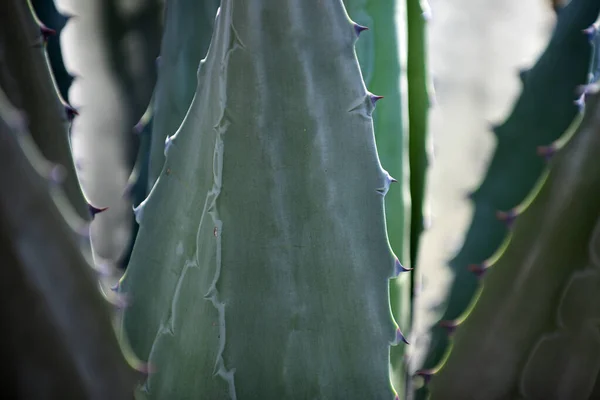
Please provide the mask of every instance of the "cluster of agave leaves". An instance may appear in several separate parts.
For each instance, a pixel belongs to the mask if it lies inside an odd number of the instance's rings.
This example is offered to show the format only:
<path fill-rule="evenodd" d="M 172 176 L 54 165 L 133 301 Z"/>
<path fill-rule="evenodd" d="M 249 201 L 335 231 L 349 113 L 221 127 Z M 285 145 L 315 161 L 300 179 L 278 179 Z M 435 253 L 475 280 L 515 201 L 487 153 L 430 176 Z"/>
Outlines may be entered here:
<path fill-rule="evenodd" d="M 51 38 L 64 23 L 52 1 L 5 0 L 0 6 L 0 183 L 5 189 L 0 197 L 2 261 L 5 265 L 3 314 L 7 328 L 3 348 L 14 367 L 6 389 L 26 398 L 310 398 L 577 399 L 600 398 L 600 338 L 596 300 L 600 282 L 600 178 L 597 162 L 600 149 L 600 102 L 598 98 L 598 0 L 573 0 L 557 7 L 557 24 L 546 49 L 532 68 L 521 73 L 522 92 L 506 122 L 494 129 L 498 143 L 482 185 L 471 195 L 476 210 L 461 250 L 449 265 L 457 272 L 441 323 L 432 329 L 428 355 L 422 365 L 414 365 L 410 352 L 418 251 L 422 229 L 428 152 L 427 118 L 431 94 L 426 49 L 427 5 L 418 1 L 368 1 L 232 0 L 166 0 L 164 13 L 160 1 L 124 2 L 98 0 L 78 3 L 61 36 L 89 40 L 89 47 L 71 39 L 73 74 L 65 73 L 69 58 Z M 100 96 L 96 84 L 122 96 Z M 86 148 L 90 158 L 79 160 L 77 149 Z M 132 135 L 125 134 L 141 115 Z"/>

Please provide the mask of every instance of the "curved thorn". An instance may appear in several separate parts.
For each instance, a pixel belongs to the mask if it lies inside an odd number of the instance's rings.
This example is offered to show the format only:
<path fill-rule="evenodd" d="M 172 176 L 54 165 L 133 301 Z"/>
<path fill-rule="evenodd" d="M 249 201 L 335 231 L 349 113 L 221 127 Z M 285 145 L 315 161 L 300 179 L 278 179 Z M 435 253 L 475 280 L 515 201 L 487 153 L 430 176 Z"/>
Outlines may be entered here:
<path fill-rule="evenodd" d="M 109 208 L 108 207 L 104 207 L 100 208 L 94 206 L 90 204 L 88 204 L 88 208 L 90 213 L 91 213 L 92 219 L 97 214 L 105 211 Z"/>
<path fill-rule="evenodd" d="M 484 262 L 485 263 L 477 264 L 470 264 L 467 268 L 468 270 L 472 272 L 479 278 L 481 278 L 485 273 L 486 272 L 488 267 L 486 263 Z"/>
<path fill-rule="evenodd" d="M 377 101 L 378 101 L 384 98 L 384 96 L 370 95 L 372 96 L 370 96 L 372 104 L 375 105 Z"/>
<path fill-rule="evenodd" d="M 525 83 L 526 77 L 529 71 L 529 69 L 520 69 L 519 72 L 519 77 L 523 85 Z"/>
<path fill-rule="evenodd" d="M 402 265 L 400 261 L 396 258 L 395 263 L 395 276 L 397 276 L 401 273 L 404 272 L 408 272 L 413 270 L 413 268 L 407 268 Z"/>
<path fill-rule="evenodd" d="M 384 172 L 389 183 L 396 183 L 399 181 L 397 180 L 391 176 L 387 170 L 384 170 Z"/>
<path fill-rule="evenodd" d="M 435 373 L 436 372 L 430 369 L 422 369 L 424 370 L 419 370 L 415 372 L 415 375 L 423 378 L 425 386 L 426 385 L 431 381 L 431 379 Z"/>
<path fill-rule="evenodd" d="M 354 25 L 354 29 L 357 36 L 358 37 L 364 31 L 369 29 L 368 27 L 360 25 L 356 23 Z"/>
<path fill-rule="evenodd" d="M 496 218 L 501 221 L 505 223 L 508 227 L 512 226 L 512 225 L 518 214 L 516 210 L 512 209 L 506 212 L 502 211 L 497 211 L 496 214 Z"/>
<path fill-rule="evenodd" d="M 587 36 L 587 38 L 590 42 L 593 41 L 594 37 L 598 31 L 598 27 L 594 24 L 593 24 L 590 26 L 582 30 L 582 33 Z"/>
<path fill-rule="evenodd" d="M 550 161 L 551 159 L 555 154 L 557 150 L 557 148 L 555 144 L 550 144 L 552 145 L 544 146 L 538 146 L 536 151 L 539 156 L 544 158 L 546 161 Z"/>
<path fill-rule="evenodd" d="M 397 328 L 396 331 L 396 335 L 392 345 L 396 346 L 397 345 L 401 342 L 403 342 L 408 345 L 409 345 L 409 343 L 404 335 L 401 331 L 400 328 Z"/>
<path fill-rule="evenodd" d="M 50 38 L 49 37 L 56 35 L 56 30 L 49 28 L 46 26 L 42 24 L 40 24 L 40 31 L 44 42 L 48 42 L 46 41 Z"/>
<path fill-rule="evenodd" d="M 75 108 L 68 104 L 65 104 L 64 106 L 67 118 L 69 122 L 72 122 L 73 121 L 75 117 L 79 115 L 79 113 Z"/>

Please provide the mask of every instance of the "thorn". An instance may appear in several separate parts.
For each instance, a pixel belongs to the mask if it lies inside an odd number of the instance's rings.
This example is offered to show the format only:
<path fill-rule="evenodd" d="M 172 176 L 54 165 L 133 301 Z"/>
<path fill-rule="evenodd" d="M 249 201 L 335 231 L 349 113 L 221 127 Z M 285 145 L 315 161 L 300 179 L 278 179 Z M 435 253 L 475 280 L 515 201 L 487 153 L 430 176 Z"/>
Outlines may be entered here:
<path fill-rule="evenodd" d="M 81 76 L 75 73 L 70 73 L 70 72 L 67 74 L 68 76 L 71 80 L 72 81 L 77 80 L 75 79 L 80 79 L 81 77 Z"/>
<path fill-rule="evenodd" d="M 488 129 L 496 135 L 498 135 L 498 131 L 500 127 L 500 125 L 492 123 L 490 123 Z"/>
<path fill-rule="evenodd" d="M 379 188 L 375 190 L 383 196 L 386 196 L 389 190 L 391 183 L 395 182 L 399 182 L 397 180 L 392 177 L 391 176 L 388 172 L 384 170 L 386 181 L 383 188 Z"/>
<path fill-rule="evenodd" d="M 554 144 L 550 144 L 552 145 L 544 146 L 538 146 L 536 151 L 539 156 L 544 158 L 546 161 L 550 161 L 550 160 L 555 154 L 557 150 L 557 146 Z"/>
<path fill-rule="evenodd" d="M 165 140 L 165 144 L 164 155 L 166 158 L 168 150 L 172 144 L 172 136 L 167 136 Z"/>
<path fill-rule="evenodd" d="M 496 214 L 497 219 L 504 222 L 508 226 L 506 227 L 510 227 L 516 218 L 518 214 L 518 213 L 515 208 L 510 210 L 506 212 L 502 211 L 497 211 Z"/>
<path fill-rule="evenodd" d="M 143 208 L 144 204 L 142 201 L 142 203 L 138 205 L 139 206 L 133 208 L 134 216 L 135 220 L 138 225 L 141 225 L 141 222 L 143 214 Z"/>
<path fill-rule="evenodd" d="M 117 281 L 114 285 L 110 287 L 111 291 L 116 292 L 118 292 L 120 289 L 120 281 Z"/>
<path fill-rule="evenodd" d="M 408 272 L 413 270 L 413 268 L 405 268 L 396 257 L 395 264 L 395 275 L 396 277 L 400 275 L 400 273 L 404 272 Z"/>
<path fill-rule="evenodd" d="M 524 84 L 528 73 L 530 71 L 527 69 L 521 69 L 519 72 L 519 79 L 521 80 L 522 84 Z"/>
<path fill-rule="evenodd" d="M 384 96 L 380 96 L 372 95 L 370 96 L 372 104 L 375 105 L 377 101 L 378 101 L 384 98 Z"/>
<path fill-rule="evenodd" d="M 98 208 L 90 204 L 88 204 L 88 208 L 91 214 L 92 218 L 94 218 L 96 214 L 106 211 L 108 208 L 109 207 Z"/>
<path fill-rule="evenodd" d="M 76 15 L 68 13 L 69 12 L 61 12 L 60 14 L 63 18 L 65 22 L 65 26 L 70 19 L 78 17 Z"/>
<path fill-rule="evenodd" d="M 574 101 L 574 103 L 578 108 L 580 112 L 583 111 L 585 104 L 585 94 L 582 94 L 578 99 Z"/>
<path fill-rule="evenodd" d="M 49 28 L 42 24 L 40 24 L 40 31 L 44 42 L 47 42 L 49 38 L 50 37 L 56 35 L 56 31 L 53 29 Z"/>
<path fill-rule="evenodd" d="M 455 331 L 458 325 L 455 321 L 448 320 L 444 320 L 439 322 L 439 326 L 446 329 L 447 332 L 450 337 Z"/>
<path fill-rule="evenodd" d="M 484 262 L 480 264 L 471 264 L 467 267 L 469 271 L 473 272 L 478 278 L 480 278 L 484 275 L 487 270 L 488 266 L 486 262 Z"/>
<path fill-rule="evenodd" d="M 354 25 L 354 29 L 357 36 L 358 37 L 364 31 L 369 29 L 368 27 L 360 25 L 356 23 Z"/>
<path fill-rule="evenodd" d="M 66 113 L 67 118 L 69 122 L 72 122 L 76 116 L 79 116 L 79 112 L 73 107 L 67 104 L 64 105 L 64 106 Z"/>
<path fill-rule="evenodd" d="M 593 41 L 594 37 L 596 34 L 598 30 L 598 27 L 594 24 L 593 24 L 587 28 L 582 30 L 582 33 L 587 36 L 587 38 L 590 42 Z"/>
<path fill-rule="evenodd" d="M 395 346 L 399 344 L 400 342 L 404 342 L 405 344 L 409 345 L 409 343 L 399 328 L 397 328 L 395 338 L 392 344 L 393 345 Z"/>
<path fill-rule="evenodd" d="M 384 172 L 389 183 L 397 183 L 398 181 L 390 175 L 388 171 L 384 170 Z"/>
<path fill-rule="evenodd" d="M 434 371 L 430 369 L 426 369 L 422 370 L 416 371 L 415 375 L 423 378 L 425 386 L 426 385 L 432 380 L 430 379 L 434 376 Z"/>

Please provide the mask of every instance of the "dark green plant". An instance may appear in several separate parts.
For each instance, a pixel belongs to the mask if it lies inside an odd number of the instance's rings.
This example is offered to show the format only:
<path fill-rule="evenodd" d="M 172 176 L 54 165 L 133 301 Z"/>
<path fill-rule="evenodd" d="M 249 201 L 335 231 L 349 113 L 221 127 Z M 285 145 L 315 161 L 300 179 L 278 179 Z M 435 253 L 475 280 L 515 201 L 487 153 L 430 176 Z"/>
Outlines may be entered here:
<path fill-rule="evenodd" d="M 46 39 L 49 32 L 47 27 L 38 24 L 28 3 L 24 1 L 11 0 L 0 2 L 0 38 L 3 57 L 2 62 L 3 67 L 0 76 L 0 83 L 10 102 L 25 113 L 28 123 L 28 130 L 45 158 L 62 166 L 65 174 L 64 190 L 70 202 L 79 216 L 87 220 L 91 219 L 92 214 L 80 187 L 72 154 L 69 134 L 71 122 L 77 112 L 61 98 L 57 91 L 45 50 Z"/>
<path fill-rule="evenodd" d="M 600 249 L 600 174 L 596 166 L 600 152 L 600 97 L 596 87 L 589 87 L 586 97 L 585 113 L 575 132 L 567 132 L 550 163 L 549 170 L 533 200 L 514 221 L 509 243 L 496 262 L 486 268 L 481 290 L 472 309 L 457 328 L 449 356 L 431 382 L 431 399 L 461 398 L 490 399 L 516 398 L 533 399 L 591 399 L 600 369 L 600 332 L 597 325 L 599 314 L 595 301 L 600 283 L 598 256 Z"/>
<path fill-rule="evenodd" d="M 5 389 L 24 397 L 131 398 L 135 388 L 137 398 L 412 398 L 404 333 L 412 335 L 413 304 L 411 267 L 417 267 L 427 172 L 427 123 L 430 93 L 423 3 L 355 0 L 337 0 L 223 0 L 216 19 L 218 1 L 167 0 L 157 85 L 143 73 L 118 75 L 116 86 L 127 89 L 122 119 L 92 108 L 91 119 L 116 122 L 128 132 L 138 116 L 139 150 L 126 190 L 140 226 L 126 274 L 114 293 L 102 291 L 87 237 L 90 219 L 101 209 L 88 205 L 74 170 L 69 130 L 77 111 L 62 100 L 45 53 L 50 28 L 40 25 L 28 2 L 0 1 L 0 86 L 9 98 L 0 97 L 0 186 L 10 189 L 0 193 L 0 258 L 5 266 L 0 312 L 9 329 L 0 350 L 15 366 Z M 451 264 L 458 274 L 442 323 L 434 330 L 431 351 L 419 376 L 429 384 L 416 395 L 435 398 L 518 399 L 600 397 L 600 337 L 595 325 L 598 314 L 593 300 L 600 282 L 597 259 L 600 177 L 595 168 L 600 114 L 595 86 L 587 86 L 585 116 L 579 121 L 574 88 L 597 78 L 597 58 L 582 32 L 600 12 L 595 0 L 574 0 L 558 13 L 558 22 L 548 47 L 531 70 L 521 74 L 524 88 L 509 118 L 495 130 L 499 142 L 485 179 L 472 197 L 476 211 L 463 248 Z M 98 1 L 83 3 L 80 17 L 95 23 L 77 28 L 110 54 L 113 71 L 136 71 L 121 45 L 131 26 L 149 34 L 143 18 L 123 18 L 132 2 Z M 131 365 L 148 372 L 132 354 L 148 362 L 153 372 L 140 384 Z M 123 151 L 119 171 L 124 185 L 133 161 Z M 122 307 L 129 300 L 124 311 L 111 310 L 102 295 Z M 90 186 L 112 179 L 97 173 Z M 147 66 L 152 56 L 137 42 Z M 32 380 L 51 383 L 34 386 L 16 383 Z M 92 71 L 82 77 L 97 85 Z M 597 39 L 596 30 L 590 27 L 587 37 Z M 143 9 L 157 0 L 135 3 Z M 101 124 L 87 124 L 98 135 Z M 115 338 L 111 313 L 119 331 Z"/>
<path fill-rule="evenodd" d="M 559 14 L 556 26 L 546 49 L 531 69 L 521 73 L 522 91 L 507 119 L 494 130 L 497 140 L 496 148 L 482 183 L 471 196 L 474 206 L 474 214 L 460 251 L 449 263 L 455 274 L 454 280 L 440 324 L 432 328 L 430 350 L 422 366 L 424 370 L 436 369 L 448 349 L 448 329 L 452 330 L 456 321 L 465 313 L 471 303 L 478 288 L 482 271 L 494 261 L 495 255 L 502 251 L 511 223 L 515 216 L 530 200 L 529 196 L 540 179 L 546 167 L 546 147 L 558 139 L 574 123 L 580 107 L 574 102 L 577 98 L 576 87 L 588 82 L 593 51 L 589 39 L 581 32 L 593 23 L 600 9 L 600 3 L 594 0 L 573 0 Z M 422 389 L 420 396 L 426 395 L 426 389 Z"/>
<path fill-rule="evenodd" d="M 11 398 L 36 399 L 131 399 L 137 377 L 124 355 L 114 332 L 109 305 L 97 289 L 97 277 L 78 244 L 79 236 L 86 233 L 80 226 L 70 227 L 68 211 L 70 206 L 61 191 L 57 165 L 44 159 L 26 128 L 28 122 L 24 112 L 14 108 L 0 90 L 0 186 L 11 189 L 0 191 L 0 294 L 0 315 L 4 324 L 0 352 L 8 368 L 3 376 L 3 394 Z"/>

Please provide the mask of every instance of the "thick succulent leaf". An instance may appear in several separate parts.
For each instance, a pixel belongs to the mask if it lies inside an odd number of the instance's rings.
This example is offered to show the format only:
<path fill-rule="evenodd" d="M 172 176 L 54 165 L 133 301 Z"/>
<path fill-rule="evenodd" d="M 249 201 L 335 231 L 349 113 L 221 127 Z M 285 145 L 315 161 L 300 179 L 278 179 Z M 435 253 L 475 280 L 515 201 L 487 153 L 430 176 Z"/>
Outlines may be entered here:
<path fill-rule="evenodd" d="M 136 210 L 141 230 L 120 289 L 133 299 L 123 317 L 124 332 L 136 354 L 150 362 L 156 370 L 138 393 L 142 398 L 382 398 L 394 397 L 389 374 L 389 345 L 402 339 L 390 313 L 388 282 L 401 268 L 388 244 L 383 203 L 391 181 L 379 163 L 371 118 L 375 103 L 365 87 L 354 51 L 356 32 L 340 0 L 326 2 L 318 0 L 224 0 L 217 18 L 215 32 L 206 60 L 200 64 L 197 93 L 181 126 L 167 141 L 165 166 L 148 199 Z"/>
<path fill-rule="evenodd" d="M 154 185 L 160 174 L 164 164 L 164 151 L 165 139 L 175 133 L 181 124 L 187 112 L 193 98 L 197 84 L 197 71 L 200 60 L 205 57 L 211 40 L 215 16 L 220 3 L 220 0 L 166 0 L 165 27 L 162 41 L 161 52 L 158 62 L 159 67 L 154 106 L 154 118 L 150 151 L 148 183 L 150 188 Z"/>
<path fill-rule="evenodd" d="M 385 198 L 387 231 L 391 247 L 401 262 L 408 266 L 409 262 L 410 228 L 410 209 L 408 151 L 408 124 L 406 68 L 405 11 L 403 2 L 388 0 L 369 2 L 365 0 L 344 0 L 350 18 L 358 24 L 356 28 L 360 35 L 360 39 L 355 46 L 365 84 L 369 91 L 383 97 L 373 114 L 373 121 L 377 147 L 382 165 L 398 182 L 391 186 Z M 400 278 L 392 281 L 390 287 L 390 301 L 395 319 L 402 327 L 405 335 L 410 336 L 410 326 L 412 322 L 412 305 L 411 274 L 406 274 Z M 391 358 L 394 386 L 399 393 L 405 393 L 407 376 L 405 346 L 400 346 L 392 349 Z"/>
<path fill-rule="evenodd" d="M 600 2 L 593 0 L 573 0 L 560 13 L 551 38 L 545 50 L 532 68 L 522 75 L 524 87 L 508 118 L 494 130 L 497 137 L 496 148 L 483 181 L 471 197 L 474 203 L 474 211 L 471 224 L 465 236 L 463 246 L 450 263 L 455 276 L 441 321 L 453 321 L 460 317 L 472 302 L 479 286 L 478 271 L 491 263 L 496 255 L 502 251 L 513 216 L 531 200 L 531 194 L 543 175 L 546 165 L 546 156 L 552 153 L 553 145 L 577 120 L 579 109 L 576 103 L 578 86 L 588 82 L 592 57 L 592 49 L 587 36 L 582 31 L 590 26 L 598 16 Z M 424 369 L 436 368 L 447 350 L 448 332 L 443 325 L 433 327 L 429 353 L 423 365 Z"/>
<path fill-rule="evenodd" d="M 577 295 L 586 295 L 587 301 L 596 302 L 595 282 L 597 251 L 590 243 L 597 244 L 598 229 L 594 232 L 600 212 L 600 170 L 596 167 L 600 154 L 600 94 L 588 94 L 585 115 L 572 136 L 563 138 L 567 142 L 553 158 L 548 173 L 534 199 L 514 222 L 509 244 L 485 274 L 482 289 L 472 309 L 458 327 L 449 356 L 431 382 L 431 399 L 453 398 L 502 399 L 518 391 L 525 399 L 589 399 L 599 370 L 600 341 L 596 307 L 571 308 L 583 300 Z M 581 279 L 581 273 L 589 277 Z"/>
<path fill-rule="evenodd" d="M 8 70 L 0 72 L 0 85 L 6 93 L 11 103 L 25 112 L 27 116 L 28 129 L 44 157 L 53 162 L 63 165 L 66 174 L 64 188 L 66 195 L 81 218 L 91 219 L 88 205 L 81 189 L 75 167 L 69 135 L 70 121 L 75 116 L 73 109 L 62 100 L 57 90 L 45 49 L 45 35 L 49 33 L 39 25 L 29 3 L 24 0 L 8 0 L 0 2 L 0 30 L 1 64 Z"/>
<path fill-rule="evenodd" d="M 3 100 L 0 104 L 0 186 L 11 189 L 0 191 L 0 292 L 2 298 L 0 312 L 4 324 L 0 346 L 0 353 L 10 372 L 4 378 L 5 394 L 13 394 L 13 398 L 44 399 L 80 398 L 85 399 L 131 399 L 134 390 L 135 376 L 118 343 L 112 323 L 110 306 L 101 295 L 96 275 L 80 250 L 77 241 L 78 232 L 73 232 L 63 217 L 52 192 L 57 191 L 56 182 L 47 179 L 51 166 L 40 154 L 27 131 L 23 114 L 7 107 Z"/>

